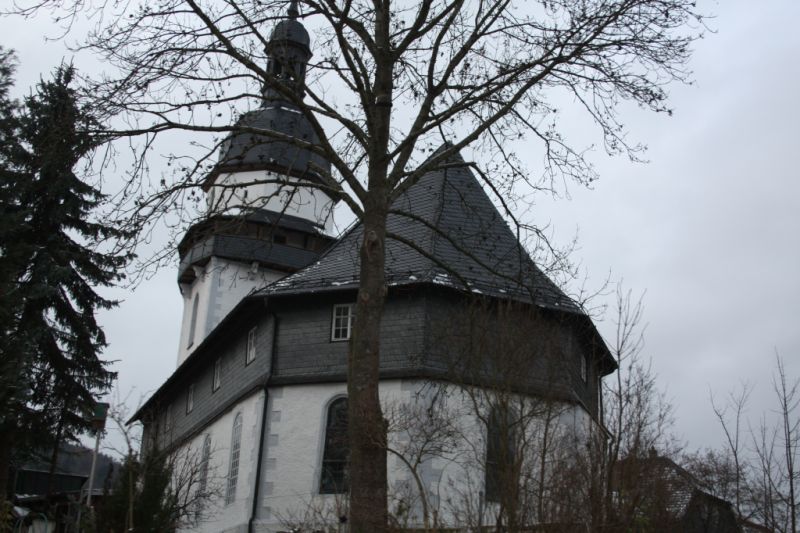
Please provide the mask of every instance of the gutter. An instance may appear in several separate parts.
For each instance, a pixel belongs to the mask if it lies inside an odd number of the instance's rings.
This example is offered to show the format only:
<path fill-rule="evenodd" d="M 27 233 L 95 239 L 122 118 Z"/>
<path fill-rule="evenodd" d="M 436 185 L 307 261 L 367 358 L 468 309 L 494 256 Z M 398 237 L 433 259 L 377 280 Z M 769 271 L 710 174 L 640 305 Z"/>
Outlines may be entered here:
<path fill-rule="evenodd" d="M 277 346 L 278 318 L 273 312 L 273 334 L 270 364 L 270 370 L 263 384 L 264 400 L 261 421 L 258 453 L 255 478 L 253 490 L 253 498 L 251 511 L 247 529 L 248 533 L 254 533 L 254 528 L 260 496 L 261 476 L 265 444 L 266 433 L 268 418 L 269 396 L 268 384 L 273 372 L 275 357 L 275 351 Z M 266 298 L 264 301 L 266 307 Z"/>

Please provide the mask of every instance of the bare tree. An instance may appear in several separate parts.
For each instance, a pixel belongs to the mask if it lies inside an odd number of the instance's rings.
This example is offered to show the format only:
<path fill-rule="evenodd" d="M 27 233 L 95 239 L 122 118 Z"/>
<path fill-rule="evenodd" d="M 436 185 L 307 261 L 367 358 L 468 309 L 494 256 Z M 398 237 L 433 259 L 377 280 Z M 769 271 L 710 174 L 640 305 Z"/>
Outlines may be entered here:
<path fill-rule="evenodd" d="M 583 353 L 575 339 L 571 321 L 558 313 L 547 312 L 527 303 L 485 298 L 467 298 L 463 304 L 453 304 L 450 313 L 444 313 L 434 326 L 432 345 L 440 347 L 440 352 L 431 356 L 441 358 L 447 368 L 448 381 L 435 383 L 449 411 L 443 410 L 447 419 L 457 420 L 455 449 L 460 461 L 448 476 L 453 483 L 444 511 L 457 526 L 482 527 L 493 526 L 496 531 L 523 531 L 535 525 L 583 522 L 575 484 L 568 483 L 577 449 L 590 438 L 590 426 L 599 423 L 596 407 L 590 404 L 598 396 L 593 384 L 599 385 L 599 377 L 593 370 L 590 374 L 584 408 L 575 392 L 577 383 L 582 383 L 578 369 Z M 569 485 L 572 490 L 559 490 Z"/>
<path fill-rule="evenodd" d="M 724 432 L 728 449 L 733 464 L 734 486 L 732 495 L 735 508 L 738 515 L 743 516 L 743 499 L 745 471 L 745 452 L 742 440 L 743 424 L 743 418 L 751 390 L 750 386 L 744 383 L 737 392 L 729 393 L 727 401 L 724 406 L 718 406 L 715 402 L 712 394 L 711 401 L 713 410 Z M 727 418 L 729 411 L 732 411 L 731 418 Z M 711 455 L 709 459 L 715 459 Z"/>
<path fill-rule="evenodd" d="M 122 458 L 123 464 L 110 496 L 105 498 L 94 527 L 98 531 L 131 531 L 135 530 L 172 531 L 178 528 L 187 528 L 211 517 L 216 503 L 222 495 L 223 480 L 210 466 L 214 453 L 213 445 L 185 446 L 168 450 L 143 449 L 141 439 L 142 433 L 140 424 L 128 424 L 130 413 L 125 404 L 117 402 L 110 410 L 109 417 L 114 426 L 112 430 L 120 435 L 124 444 L 124 449 L 113 451 Z"/>
<path fill-rule="evenodd" d="M 621 478 L 641 476 L 640 472 L 624 472 L 629 468 L 640 468 L 645 462 L 635 460 L 647 458 L 654 449 L 661 455 L 672 456 L 676 451 L 676 445 L 670 433 L 673 420 L 672 406 L 659 388 L 649 363 L 641 353 L 644 347 L 643 296 L 635 298 L 630 290 L 625 291 L 620 283 L 617 288 L 614 313 L 615 337 L 607 341 L 619 367 L 613 379 L 604 381 L 604 421 L 611 435 L 600 467 L 604 486 L 598 495 L 603 501 L 600 523 L 611 522 L 630 524 L 635 520 L 645 495 L 646 487 L 636 493 L 628 494 L 626 498 L 616 498 L 614 485 Z"/>
<path fill-rule="evenodd" d="M 399 525 L 404 521 L 407 526 L 417 501 L 421 508 L 422 524 L 425 531 L 435 530 L 439 525 L 438 486 L 435 493 L 424 477 L 423 468 L 426 464 L 436 459 L 448 461 L 458 449 L 459 442 L 463 435 L 457 423 L 458 418 L 454 412 L 447 407 L 445 400 L 438 392 L 436 387 L 432 386 L 424 389 L 408 402 L 395 402 L 384 407 L 389 435 L 388 452 L 405 467 L 413 482 L 413 487 L 404 486 L 400 489 L 395 488 L 395 494 L 390 493 L 390 499 L 395 500 L 395 506 L 390 506 L 391 520 Z"/>
<path fill-rule="evenodd" d="M 431 2 L 302 0 L 302 12 L 316 31 L 316 58 L 306 73 L 298 73 L 288 61 L 279 74 L 267 68 L 268 29 L 283 16 L 286 2 L 274 0 L 162 0 L 157 3 L 101 1 L 98 6 L 82 0 L 31 0 L 16 10 L 29 15 L 44 7 L 55 8 L 68 21 L 92 9 L 102 9 L 99 25 L 84 45 L 117 69 L 87 88 L 103 99 L 103 109 L 121 116 L 118 129 L 104 134 L 140 137 L 130 178 L 120 193 L 121 211 L 144 239 L 154 220 L 163 217 L 176 224 L 175 204 L 200 201 L 197 188 L 212 165 L 210 156 L 222 141 L 212 135 L 234 131 L 248 132 L 308 149 L 330 161 L 334 170 L 314 169 L 319 180 L 267 178 L 280 187 L 312 187 L 343 201 L 364 224 L 355 327 L 350 349 L 348 390 L 351 431 L 351 524 L 354 531 L 386 531 L 386 430 L 378 398 L 379 327 L 386 290 L 384 273 L 387 224 L 393 201 L 430 170 L 441 166 L 466 146 L 482 152 L 491 172 L 479 173 L 485 185 L 509 211 L 508 200 L 528 190 L 550 189 L 556 181 L 592 182 L 596 177 L 582 147 L 571 144 L 558 129 L 557 111 L 561 105 L 581 107 L 597 127 L 607 152 L 637 156 L 640 146 L 628 142 L 617 106 L 629 100 L 655 112 L 667 111 L 665 85 L 687 80 L 686 62 L 702 21 L 693 0 L 551 0 L 536 2 L 437 0 Z M 240 122 L 231 125 L 233 115 L 261 100 L 262 88 L 277 94 L 306 117 L 320 140 L 318 144 Z M 149 156 L 170 131 L 210 133 L 192 157 L 172 156 L 174 172 L 163 175 L 160 184 L 147 182 Z M 523 138 L 536 145 L 544 170 L 537 176 L 526 173 L 510 149 L 510 141 Z M 450 141 L 434 158 L 427 158 L 430 145 Z M 289 17 L 299 16 L 298 2 L 292 2 Z M 508 213 L 521 230 L 537 230 L 520 222 Z"/>
<path fill-rule="evenodd" d="M 785 498 L 789 516 L 790 532 L 797 533 L 797 519 L 798 501 L 796 491 L 797 487 L 798 473 L 796 464 L 798 451 L 800 447 L 800 416 L 798 416 L 798 407 L 800 407 L 800 378 L 788 384 L 785 365 L 781 358 L 776 353 L 776 370 L 777 374 L 774 379 L 774 387 L 779 407 L 784 475 L 785 483 L 788 493 Z"/>
<path fill-rule="evenodd" d="M 732 500 L 741 520 L 754 521 L 773 531 L 795 533 L 797 529 L 797 455 L 800 444 L 800 380 L 790 378 L 783 361 L 777 354 L 772 384 L 776 404 L 772 412 L 763 412 L 757 422 L 752 424 L 744 417 L 752 388 L 746 383 L 728 394 L 727 402 L 721 407 L 712 401 L 712 407 L 726 438 L 725 450 L 708 450 L 703 454 L 695 454 L 688 457 L 688 469 L 705 484 L 707 490 L 720 497 Z"/>
<path fill-rule="evenodd" d="M 755 457 L 754 488 L 754 511 L 766 526 L 781 532 L 797 533 L 797 521 L 798 501 L 796 492 L 798 476 L 797 462 L 800 440 L 800 379 L 792 379 L 788 376 L 783 360 L 776 353 L 776 367 L 773 379 L 773 388 L 777 405 L 775 412 L 777 420 L 772 422 L 763 416 L 757 429 L 753 433 L 753 453 Z"/>
<path fill-rule="evenodd" d="M 717 449 L 710 449 L 684 454 L 681 460 L 686 469 L 694 476 L 705 491 L 714 496 L 731 503 L 738 516 L 744 519 L 752 518 L 752 504 L 751 467 L 749 455 L 749 445 L 744 441 L 749 438 L 749 433 L 741 435 L 743 443 L 738 452 L 738 460 L 734 459 L 734 455 L 729 448 Z"/>

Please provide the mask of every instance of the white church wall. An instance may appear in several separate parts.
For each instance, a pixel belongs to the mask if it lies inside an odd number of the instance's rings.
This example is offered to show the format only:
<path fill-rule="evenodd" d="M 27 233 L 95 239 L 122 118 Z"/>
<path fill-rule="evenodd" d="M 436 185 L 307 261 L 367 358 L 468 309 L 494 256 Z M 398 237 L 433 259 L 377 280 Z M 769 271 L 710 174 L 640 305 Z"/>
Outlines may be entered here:
<path fill-rule="evenodd" d="M 206 322 L 208 312 L 211 286 L 207 279 L 209 275 L 206 267 L 194 267 L 196 276 L 194 283 L 182 285 L 183 312 L 179 342 L 177 366 L 181 364 L 186 358 L 202 341 L 206 334 L 203 326 Z M 197 303 L 197 307 L 195 312 L 195 299 Z M 194 328 L 191 327 L 194 320 Z"/>
<path fill-rule="evenodd" d="M 213 257 L 204 267 L 196 267 L 197 277 L 188 289 L 184 289 L 184 306 L 177 365 L 181 364 L 202 341 L 237 304 L 247 295 L 286 275 L 287 273 Z M 198 299 L 198 308 L 193 342 L 189 344 L 194 301 L 196 295 Z"/>
<path fill-rule="evenodd" d="M 346 514 L 344 495 L 320 494 L 319 490 L 328 405 L 336 399 L 346 395 L 346 384 L 342 383 L 295 385 L 271 388 L 269 393 L 268 436 L 266 440 L 265 459 L 261 502 L 257 531 L 270 532 L 284 531 L 292 525 L 322 517 L 335 521 L 340 514 Z M 412 393 L 411 389 L 400 380 L 381 381 L 380 393 L 383 404 L 408 401 Z M 404 474 L 394 461 L 389 461 L 389 478 L 394 479 Z"/>
<path fill-rule="evenodd" d="M 209 486 L 217 496 L 206 502 L 199 521 L 194 525 L 179 531 L 202 533 L 229 533 L 246 531 L 252 508 L 253 488 L 255 479 L 264 395 L 262 390 L 243 399 L 207 427 L 184 446 L 196 450 L 201 451 L 206 434 L 211 436 L 211 450 L 208 479 Z M 233 425 L 237 414 L 242 415 L 242 427 L 238 474 L 234 498 L 230 503 L 226 502 L 228 479 L 230 468 Z"/>
<path fill-rule="evenodd" d="M 440 402 L 435 404 L 440 420 L 448 420 L 457 436 L 452 446 L 429 454 L 412 470 L 397 454 L 388 454 L 390 510 L 406 527 L 423 527 L 423 509 L 414 473 L 425 486 L 429 520 L 436 518 L 443 525 L 464 524 L 480 515 L 484 524 L 492 523 L 498 505 L 484 500 L 485 478 L 486 429 L 484 422 L 475 414 L 476 404 L 455 385 L 434 385 L 424 380 L 383 380 L 380 392 L 385 414 L 393 427 L 392 417 L 402 417 L 401 404 L 425 410 L 435 395 Z M 294 526 L 318 527 L 323 522 L 336 522 L 341 515 L 346 515 L 346 498 L 342 495 L 320 494 L 319 489 L 328 405 L 336 399 L 346 395 L 346 385 L 342 383 L 293 385 L 270 388 L 268 424 L 257 525 L 257 530 L 271 533 L 288 530 Z M 561 402 L 553 405 L 556 442 L 552 443 L 553 449 L 563 446 L 574 446 L 576 435 L 592 421 L 583 408 L 574 404 Z M 403 430 L 390 433 L 390 448 L 404 455 L 408 462 L 415 463 L 412 455 L 431 427 Z M 542 429 L 535 422 L 528 426 L 529 440 Z"/>
<path fill-rule="evenodd" d="M 446 385 L 439 394 L 445 398 L 439 405 L 442 417 L 457 421 L 453 426 L 458 436 L 453 447 L 445 453 L 431 459 L 428 470 L 437 474 L 428 487 L 431 517 L 435 514 L 441 524 L 449 526 L 495 525 L 500 504 L 489 500 L 486 493 L 487 445 L 488 399 L 493 393 L 488 391 L 470 392 L 456 385 Z M 519 499 L 530 504 L 539 490 L 545 497 L 551 486 L 536 487 L 543 468 L 546 474 L 543 478 L 548 485 L 558 474 L 547 469 L 574 459 L 590 434 L 589 426 L 594 423 L 585 409 L 578 404 L 515 394 L 504 399 L 515 413 L 514 420 L 516 429 L 523 428 L 511 444 L 522 464 L 520 468 L 520 488 L 529 493 Z M 531 505 L 528 511 L 533 523 L 537 521 Z M 550 422 L 546 427 L 545 419 L 549 416 Z"/>
<path fill-rule="evenodd" d="M 210 189 L 207 196 L 209 208 L 212 212 L 236 212 L 240 207 L 264 209 L 299 217 L 323 226 L 326 233 L 330 233 L 333 229 L 332 200 L 320 190 L 306 187 L 294 187 L 298 179 L 264 170 L 259 171 L 247 171 L 224 174 L 216 180 L 218 184 Z"/>

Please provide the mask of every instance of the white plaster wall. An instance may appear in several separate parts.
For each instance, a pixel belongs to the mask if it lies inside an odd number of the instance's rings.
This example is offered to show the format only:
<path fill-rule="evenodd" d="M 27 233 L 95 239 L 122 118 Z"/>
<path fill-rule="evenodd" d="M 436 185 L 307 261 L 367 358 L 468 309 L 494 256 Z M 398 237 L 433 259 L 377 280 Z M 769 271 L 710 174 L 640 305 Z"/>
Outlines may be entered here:
<path fill-rule="evenodd" d="M 178 350 L 177 367 L 181 364 L 186 358 L 202 341 L 206 334 L 203 326 L 206 322 L 210 297 L 210 284 L 208 280 L 209 276 L 205 267 L 195 267 L 196 279 L 190 284 L 183 284 L 181 288 L 183 299 L 183 310 Z M 193 339 L 189 339 L 190 333 L 194 298 L 198 297 L 198 306 L 195 330 Z"/>
<path fill-rule="evenodd" d="M 319 495 L 320 470 L 322 460 L 324 431 L 328 406 L 335 399 L 346 395 L 346 385 L 342 383 L 330 384 L 299 385 L 271 388 L 269 392 L 268 435 L 266 444 L 261 503 L 259 512 L 258 531 L 270 532 L 285 531 L 294 523 L 321 514 L 333 520 L 338 516 L 339 506 L 345 501 L 341 495 Z M 401 380 L 381 381 L 380 394 L 383 403 L 407 401 L 412 393 Z M 390 479 L 398 476 L 396 462 L 389 460 Z"/>
<path fill-rule="evenodd" d="M 326 233 L 330 233 L 333 229 L 332 209 L 333 201 L 319 189 L 295 186 L 300 181 L 295 178 L 268 171 L 245 171 L 221 175 L 216 181 L 217 185 L 210 188 L 207 195 L 209 210 L 214 213 L 226 213 L 237 212 L 241 207 L 265 209 L 280 213 L 284 213 L 302 218 L 323 226 Z"/>
<path fill-rule="evenodd" d="M 202 341 L 219 323 L 245 296 L 286 275 L 286 273 L 256 266 L 255 271 L 251 265 L 213 257 L 203 268 L 197 268 L 198 275 L 192 284 L 183 288 L 184 307 L 178 353 L 177 365 L 179 366 Z M 189 338 L 193 301 L 196 294 L 200 296 L 193 344 L 189 345 Z"/>
<path fill-rule="evenodd" d="M 453 526 L 480 522 L 486 526 L 496 524 L 498 504 L 485 501 L 485 464 L 487 439 L 485 421 L 490 407 L 481 404 L 486 398 L 486 392 L 469 396 L 458 386 L 450 385 L 440 390 L 439 394 L 445 398 L 440 405 L 450 420 L 456 420 L 457 432 L 460 436 L 453 452 L 431 459 L 428 469 L 436 474 L 437 481 L 428 485 L 431 514 L 435 512 L 443 524 Z M 582 406 L 573 403 L 548 401 L 520 395 L 512 395 L 510 399 L 510 409 L 528 413 L 520 417 L 526 421 L 524 442 L 527 449 L 523 450 L 525 465 L 522 469 L 531 475 L 540 471 L 539 454 L 543 452 L 548 458 L 548 463 L 565 455 L 573 457 L 579 443 L 584 443 L 590 432 L 591 418 Z M 552 418 L 549 430 L 550 439 L 544 439 L 544 421 L 536 413 L 549 408 Z M 483 421 L 476 415 L 477 410 L 483 413 Z"/>
<path fill-rule="evenodd" d="M 330 402 L 346 394 L 346 385 L 342 383 L 276 386 L 269 389 L 265 444 L 255 526 L 257 531 L 275 533 L 302 522 L 314 526 L 314 520 L 327 519 L 329 523 L 345 512 L 345 499 L 338 495 L 319 495 L 319 484 L 327 410 Z M 437 390 L 424 380 L 388 380 L 381 382 L 381 400 L 388 417 L 400 404 L 427 406 L 434 394 L 446 395 L 442 409 L 455 424 L 463 438 L 451 453 L 428 458 L 418 469 L 427 491 L 431 516 L 435 512 L 444 524 L 454 525 L 463 519 L 464 509 L 471 506 L 473 514 L 481 505 L 485 525 L 494 521 L 493 505 L 479 502 L 485 485 L 482 461 L 485 456 L 485 426 L 474 414 L 474 405 L 454 386 L 446 386 Z M 223 501 L 214 503 L 214 517 L 192 530 L 201 532 L 240 531 L 250 517 L 257 460 L 257 449 L 263 392 L 246 399 L 207 429 L 212 435 L 215 471 L 224 483 L 230 452 L 230 435 L 235 413 L 241 411 L 244 417 L 241 463 L 236 503 L 225 506 Z M 404 514 L 407 527 L 422 527 L 422 513 L 417 487 L 407 466 L 393 454 L 388 455 L 390 513 L 402 506 L 408 509 Z M 563 404 L 557 423 L 564 433 L 583 431 L 592 422 L 581 406 Z M 401 451 L 408 442 L 408 434 L 396 432 L 390 435 L 390 447 Z M 193 446 L 202 447 L 202 434 L 194 439 Z"/>
<path fill-rule="evenodd" d="M 208 488 L 217 492 L 218 496 L 205 503 L 200 522 L 179 531 L 203 533 L 235 532 L 246 531 L 252 508 L 253 490 L 255 479 L 264 395 L 263 390 L 245 398 L 184 445 L 196 453 L 201 453 L 206 434 L 211 435 L 211 452 L 209 465 Z M 242 432 L 236 496 L 233 502 L 226 504 L 225 499 L 229 469 L 233 423 L 238 412 L 242 414 Z"/>

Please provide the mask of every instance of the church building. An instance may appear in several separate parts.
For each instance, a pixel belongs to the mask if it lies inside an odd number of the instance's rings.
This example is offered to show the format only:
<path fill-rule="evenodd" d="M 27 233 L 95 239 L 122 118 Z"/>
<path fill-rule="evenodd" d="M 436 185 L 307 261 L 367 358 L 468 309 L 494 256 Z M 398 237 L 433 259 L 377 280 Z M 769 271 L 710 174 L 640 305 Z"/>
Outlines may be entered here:
<path fill-rule="evenodd" d="M 190 490 L 215 492 L 186 531 L 217 532 L 283 532 L 315 513 L 346 523 L 347 463 L 347 353 L 354 320 L 362 226 L 358 223 L 334 237 L 331 215 L 336 202 L 320 188 L 292 186 L 300 179 L 310 182 L 331 164 L 316 153 L 292 143 L 238 131 L 225 139 L 218 162 L 204 183 L 210 215 L 189 229 L 178 247 L 180 261 L 177 279 L 184 306 L 176 369 L 133 417 L 144 422 L 144 445 L 194 454 L 200 467 Z M 589 317 L 536 267 L 463 159 L 456 155 L 440 168 L 428 173 L 396 200 L 389 218 L 386 257 L 387 296 L 381 329 L 380 394 L 388 415 L 410 405 L 480 407 L 481 401 L 463 402 L 463 395 L 486 390 L 511 390 L 518 397 L 558 402 L 559 423 L 581 431 L 601 426 L 600 380 L 617 366 Z M 492 417 L 461 410 L 455 424 L 476 438 L 474 463 L 460 460 L 455 449 L 420 456 L 417 463 L 389 453 L 388 462 L 392 513 L 401 501 L 403 520 L 412 528 L 434 520 L 446 525 L 458 525 L 457 502 L 472 498 L 489 521 L 497 490 L 492 470 L 499 448 L 492 434 Z M 305 69 L 311 55 L 310 36 L 291 7 L 287 18 L 276 24 L 267 47 L 270 71 L 302 95 Z M 313 144 L 321 142 L 303 114 L 277 92 L 267 89 L 260 108 L 241 117 L 239 125 L 275 131 Z M 393 432 L 390 420 L 390 445 L 408 446 L 413 431 L 406 426 Z M 513 360 L 515 367 L 497 373 L 490 384 L 479 379 Z"/>

